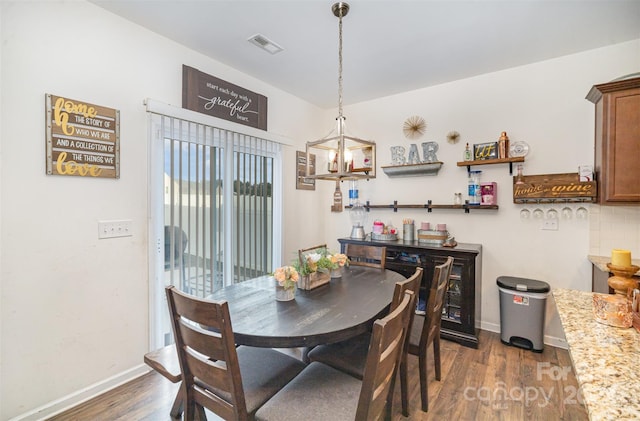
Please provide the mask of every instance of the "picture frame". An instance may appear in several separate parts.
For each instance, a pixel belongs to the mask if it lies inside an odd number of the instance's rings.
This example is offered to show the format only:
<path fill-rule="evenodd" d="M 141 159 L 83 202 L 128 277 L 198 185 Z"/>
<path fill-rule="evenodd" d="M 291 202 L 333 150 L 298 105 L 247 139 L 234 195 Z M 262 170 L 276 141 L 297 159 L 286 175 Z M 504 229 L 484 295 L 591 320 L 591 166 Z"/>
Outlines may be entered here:
<path fill-rule="evenodd" d="M 306 152 L 302 151 L 296 151 L 296 189 L 303 190 L 315 190 L 315 179 L 309 178 L 306 177 Z M 315 175 L 316 171 L 316 157 L 314 154 L 310 154 L 310 175 Z"/>
<path fill-rule="evenodd" d="M 478 160 L 499 159 L 498 142 L 486 142 L 488 143 L 473 144 L 473 160 Z"/>

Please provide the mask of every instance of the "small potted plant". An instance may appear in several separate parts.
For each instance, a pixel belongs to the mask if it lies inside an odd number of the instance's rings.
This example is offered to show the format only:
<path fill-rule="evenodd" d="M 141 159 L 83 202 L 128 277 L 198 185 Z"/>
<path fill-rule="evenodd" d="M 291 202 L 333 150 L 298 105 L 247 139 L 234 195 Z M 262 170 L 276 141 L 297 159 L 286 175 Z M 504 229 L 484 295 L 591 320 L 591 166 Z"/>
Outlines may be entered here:
<path fill-rule="evenodd" d="M 309 290 L 329 282 L 331 277 L 330 272 L 335 266 L 330 257 L 326 248 L 320 248 L 306 253 L 299 252 L 299 259 L 292 264 L 300 275 L 302 279 L 298 284 L 298 288 Z"/>
<path fill-rule="evenodd" d="M 299 280 L 299 274 L 296 268 L 292 266 L 285 266 L 278 268 L 274 271 L 273 276 L 276 281 L 276 301 L 289 301 L 294 299 L 296 286 Z"/>
<path fill-rule="evenodd" d="M 330 259 L 333 265 L 331 269 L 331 278 L 338 278 L 342 277 L 342 272 L 344 267 L 349 265 L 349 261 L 348 257 L 344 254 L 340 253 L 330 254 Z"/>

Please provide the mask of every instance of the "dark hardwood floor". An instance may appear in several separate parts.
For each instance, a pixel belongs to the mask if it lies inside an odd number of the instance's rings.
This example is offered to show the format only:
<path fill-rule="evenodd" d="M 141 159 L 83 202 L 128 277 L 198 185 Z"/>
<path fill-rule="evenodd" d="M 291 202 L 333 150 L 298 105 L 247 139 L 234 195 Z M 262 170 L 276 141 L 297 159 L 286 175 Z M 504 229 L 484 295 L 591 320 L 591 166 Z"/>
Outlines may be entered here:
<path fill-rule="evenodd" d="M 429 412 L 425 413 L 420 410 L 420 402 L 417 369 L 417 358 L 409 356 L 410 418 L 403 417 L 400 412 L 400 394 L 398 386 L 394 398 L 393 421 L 408 420 L 589 420 L 582 402 L 567 350 L 546 346 L 542 354 L 502 345 L 499 334 L 481 331 L 479 349 L 470 349 L 446 340 L 441 341 L 442 381 L 435 381 L 433 367 L 429 364 Z M 154 371 L 52 418 L 49 420 L 89 420 L 93 421 L 132 420 L 170 420 L 169 411 L 176 393 L 177 385 L 171 383 Z M 323 420 L 322 414 L 315 414 L 305 419 Z M 208 413 L 210 420 L 216 420 L 215 416 Z"/>

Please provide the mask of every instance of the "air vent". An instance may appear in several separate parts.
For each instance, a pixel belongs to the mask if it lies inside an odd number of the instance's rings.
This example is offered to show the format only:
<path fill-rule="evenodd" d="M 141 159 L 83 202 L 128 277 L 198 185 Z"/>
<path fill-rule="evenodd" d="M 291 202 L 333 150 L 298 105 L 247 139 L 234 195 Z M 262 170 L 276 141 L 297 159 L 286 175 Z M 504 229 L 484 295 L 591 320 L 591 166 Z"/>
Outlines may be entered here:
<path fill-rule="evenodd" d="M 272 54 L 275 54 L 283 50 L 283 48 L 277 44 L 260 34 L 256 34 L 248 39 L 248 41 L 260 48 Z"/>

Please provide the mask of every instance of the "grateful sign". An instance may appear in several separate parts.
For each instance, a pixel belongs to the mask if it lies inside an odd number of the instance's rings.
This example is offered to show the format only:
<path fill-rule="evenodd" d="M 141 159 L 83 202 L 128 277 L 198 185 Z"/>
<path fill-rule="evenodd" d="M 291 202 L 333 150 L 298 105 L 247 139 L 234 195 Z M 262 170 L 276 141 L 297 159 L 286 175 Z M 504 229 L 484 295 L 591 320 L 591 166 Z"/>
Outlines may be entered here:
<path fill-rule="evenodd" d="M 194 111 L 263 130 L 267 130 L 267 97 L 248 90 L 185 65 L 183 65 L 183 96 L 182 107 Z"/>
<path fill-rule="evenodd" d="M 46 171 L 48 175 L 74 176 L 108 178 L 119 178 L 119 134 L 120 130 L 119 115 L 119 110 L 96 105 L 87 102 L 54 95 L 46 94 L 45 98 L 46 106 Z"/>

